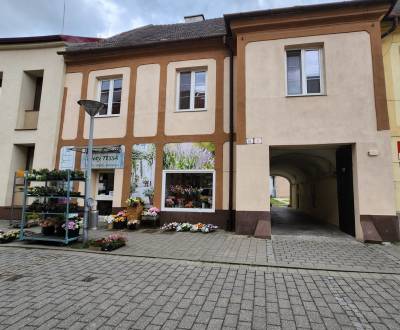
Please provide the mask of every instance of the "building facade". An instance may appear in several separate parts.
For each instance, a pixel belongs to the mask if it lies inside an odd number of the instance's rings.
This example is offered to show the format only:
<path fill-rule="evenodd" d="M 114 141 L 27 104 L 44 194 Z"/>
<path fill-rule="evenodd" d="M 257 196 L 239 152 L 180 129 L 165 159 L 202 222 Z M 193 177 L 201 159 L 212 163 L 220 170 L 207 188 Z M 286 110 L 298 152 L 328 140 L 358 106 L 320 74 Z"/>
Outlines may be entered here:
<path fill-rule="evenodd" d="M 52 36 L 17 38 L 6 38 L 0 39 L 0 110 L 1 114 L 0 129 L 0 152 L 2 156 L 0 167 L 0 216 L 8 220 L 13 197 L 15 205 L 21 205 L 21 193 L 13 194 L 15 173 L 20 170 L 24 170 L 32 168 L 54 168 L 64 84 L 65 68 L 63 58 L 56 53 L 65 49 L 67 43 L 74 43 L 94 41 L 99 39 L 56 35 Z"/>
<path fill-rule="evenodd" d="M 291 205 L 336 226 L 360 240 L 375 241 L 399 239 L 399 224 L 396 216 L 391 158 L 390 136 L 382 58 L 380 22 L 391 7 L 391 1 L 357 1 L 226 15 L 220 19 L 191 18 L 187 23 L 142 27 L 99 42 L 68 47 L 63 55 L 67 65 L 56 163 L 61 168 L 84 168 L 85 158 L 82 149 L 87 145 L 89 117 L 77 106 L 78 99 L 95 99 L 107 104 L 107 109 L 95 118 L 92 192 L 101 213 L 106 214 L 125 206 L 124 201 L 130 196 L 143 198 L 146 203 L 162 208 L 161 221 L 212 222 L 226 228 L 235 228 L 236 233 L 267 237 L 271 235 L 269 176 L 284 176 L 291 184 Z"/>
<path fill-rule="evenodd" d="M 385 73 L 386 91 L 391 135 L 392 157 L 393 173 L 394 177 L 396 201 L 396 210 L 399 215 L 400 211 L 400 96 L 398 90 L 400 86 L 400 29 L 397 24 L 397 19 L 399 12 L 399 6 L 396 6 L 392 11 L 390 16 L 382 22 L 383 39 L 382 40 L 382 49 Z"/>

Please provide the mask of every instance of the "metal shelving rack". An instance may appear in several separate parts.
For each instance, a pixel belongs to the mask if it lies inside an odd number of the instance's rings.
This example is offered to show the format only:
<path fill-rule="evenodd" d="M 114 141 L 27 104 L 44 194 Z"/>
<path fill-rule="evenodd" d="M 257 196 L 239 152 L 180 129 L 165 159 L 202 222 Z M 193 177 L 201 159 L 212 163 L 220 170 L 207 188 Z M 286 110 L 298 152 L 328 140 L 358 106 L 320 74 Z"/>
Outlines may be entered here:
<path fill-rule="evenodd" d="M 70 208 L 71 200 L 80 198 L 84 199 L 84 195 L 77 196 L 75 195 L 71 196 L 72 182 L 85 182 L 85 178 L 76 179 L 71 178 L 71 170 L 67 170 L 67 179 L 55 179 L 33 180 L 28 178 L 29 171 L 25 171 L 24 176 L 25 177 L 24 184 L 24 192 L 22 214 L 22 218 L 20 224 L 20 240 L 56 242 L 66 244 L 73 241 L 78 240 L 79 236 L 70 237 L 67 223 L 71 214 L 75 214 L 80 212 L 70 213 Z M 63 216 L 65 223 L 65 233 L 64 237 L 55 235 L 45 235 L 41 233 L 34 233 L 26 230 L 25 227 L 26 219 L 28 214 L 34 214 L 34 213 L 39 215 L 43 221 L 48 216 Z M 65 212 L 39 212 L 27 211 L 28 201 L 29 198 L 42 199 L 45 204 L 50 199 L 66 199 Z M 62 183 L 64 188 L 66 185 L 66 195 L 31 195 L 28 190 L 30 182 L 44 182 L 46 189 L 50 182 L 59 184 Z"/>

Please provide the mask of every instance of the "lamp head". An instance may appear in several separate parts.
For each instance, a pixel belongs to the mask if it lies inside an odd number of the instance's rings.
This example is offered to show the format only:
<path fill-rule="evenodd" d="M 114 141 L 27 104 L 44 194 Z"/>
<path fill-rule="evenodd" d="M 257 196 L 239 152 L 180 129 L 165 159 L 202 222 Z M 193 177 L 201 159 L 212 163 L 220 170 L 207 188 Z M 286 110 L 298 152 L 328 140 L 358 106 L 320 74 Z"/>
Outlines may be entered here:
<path fill-rule="evenodd" d="M 97 114 L 106 107 L 105 104 L 102 103 L 97 101 L 91 100 L 79 100 L 77 103 L 81 106 L 83 107 L 87 114 L 91 116 L 95 116 Z"/>

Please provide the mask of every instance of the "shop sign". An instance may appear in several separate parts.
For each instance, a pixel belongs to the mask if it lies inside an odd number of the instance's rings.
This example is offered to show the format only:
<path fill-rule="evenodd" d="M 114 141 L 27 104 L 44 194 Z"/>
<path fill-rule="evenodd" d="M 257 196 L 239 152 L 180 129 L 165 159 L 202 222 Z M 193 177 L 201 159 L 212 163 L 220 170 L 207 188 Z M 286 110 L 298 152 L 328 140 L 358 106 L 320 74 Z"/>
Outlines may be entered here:
<path fill-rule="evenodd" d="M 124 167 L 124 146 L 118 146 L 118 148 L 113 147 L 114 151 L 106 147 L 95 148 L 93 152 L 92 163 L 92 169 L 115 169 Z M 85 168 L 87 156 L 85 153 L 82 157 L 81 168 Z"/>

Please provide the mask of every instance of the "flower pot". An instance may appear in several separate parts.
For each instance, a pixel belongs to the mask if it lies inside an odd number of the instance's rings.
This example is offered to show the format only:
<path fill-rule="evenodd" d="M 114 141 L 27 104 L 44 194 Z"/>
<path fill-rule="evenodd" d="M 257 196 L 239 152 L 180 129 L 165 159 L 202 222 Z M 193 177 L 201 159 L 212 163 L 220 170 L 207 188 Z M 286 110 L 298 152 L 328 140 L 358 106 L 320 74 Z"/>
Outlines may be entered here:
<path fill-rule="evenodd" d="M 46 227 L 42 227 L 42 234 L 46 236 L 54 235 L 55 231 L 55 226 L 48 226 Z"/>
<path fill-rule="evenodd" d="M 132 230 L 136 230 L 138 226 L 138 224 L 136 223 L 128 223 L 127 225 L 127 229 Z"/>
<path fill-rule="evenodd" d="M 122 229 L 126 228 L 127 223 L 125 222 L 127 221 L 122 221 L 120 222 L 114 222 L 113 225 L 113 229 Z"/>
<path fill-rule="evenodd" d="M 107 228 L 108 230 L 112 230 L 113 228 L 113 223 L 111 222 L 112 223 L 107 223 Z"/>

